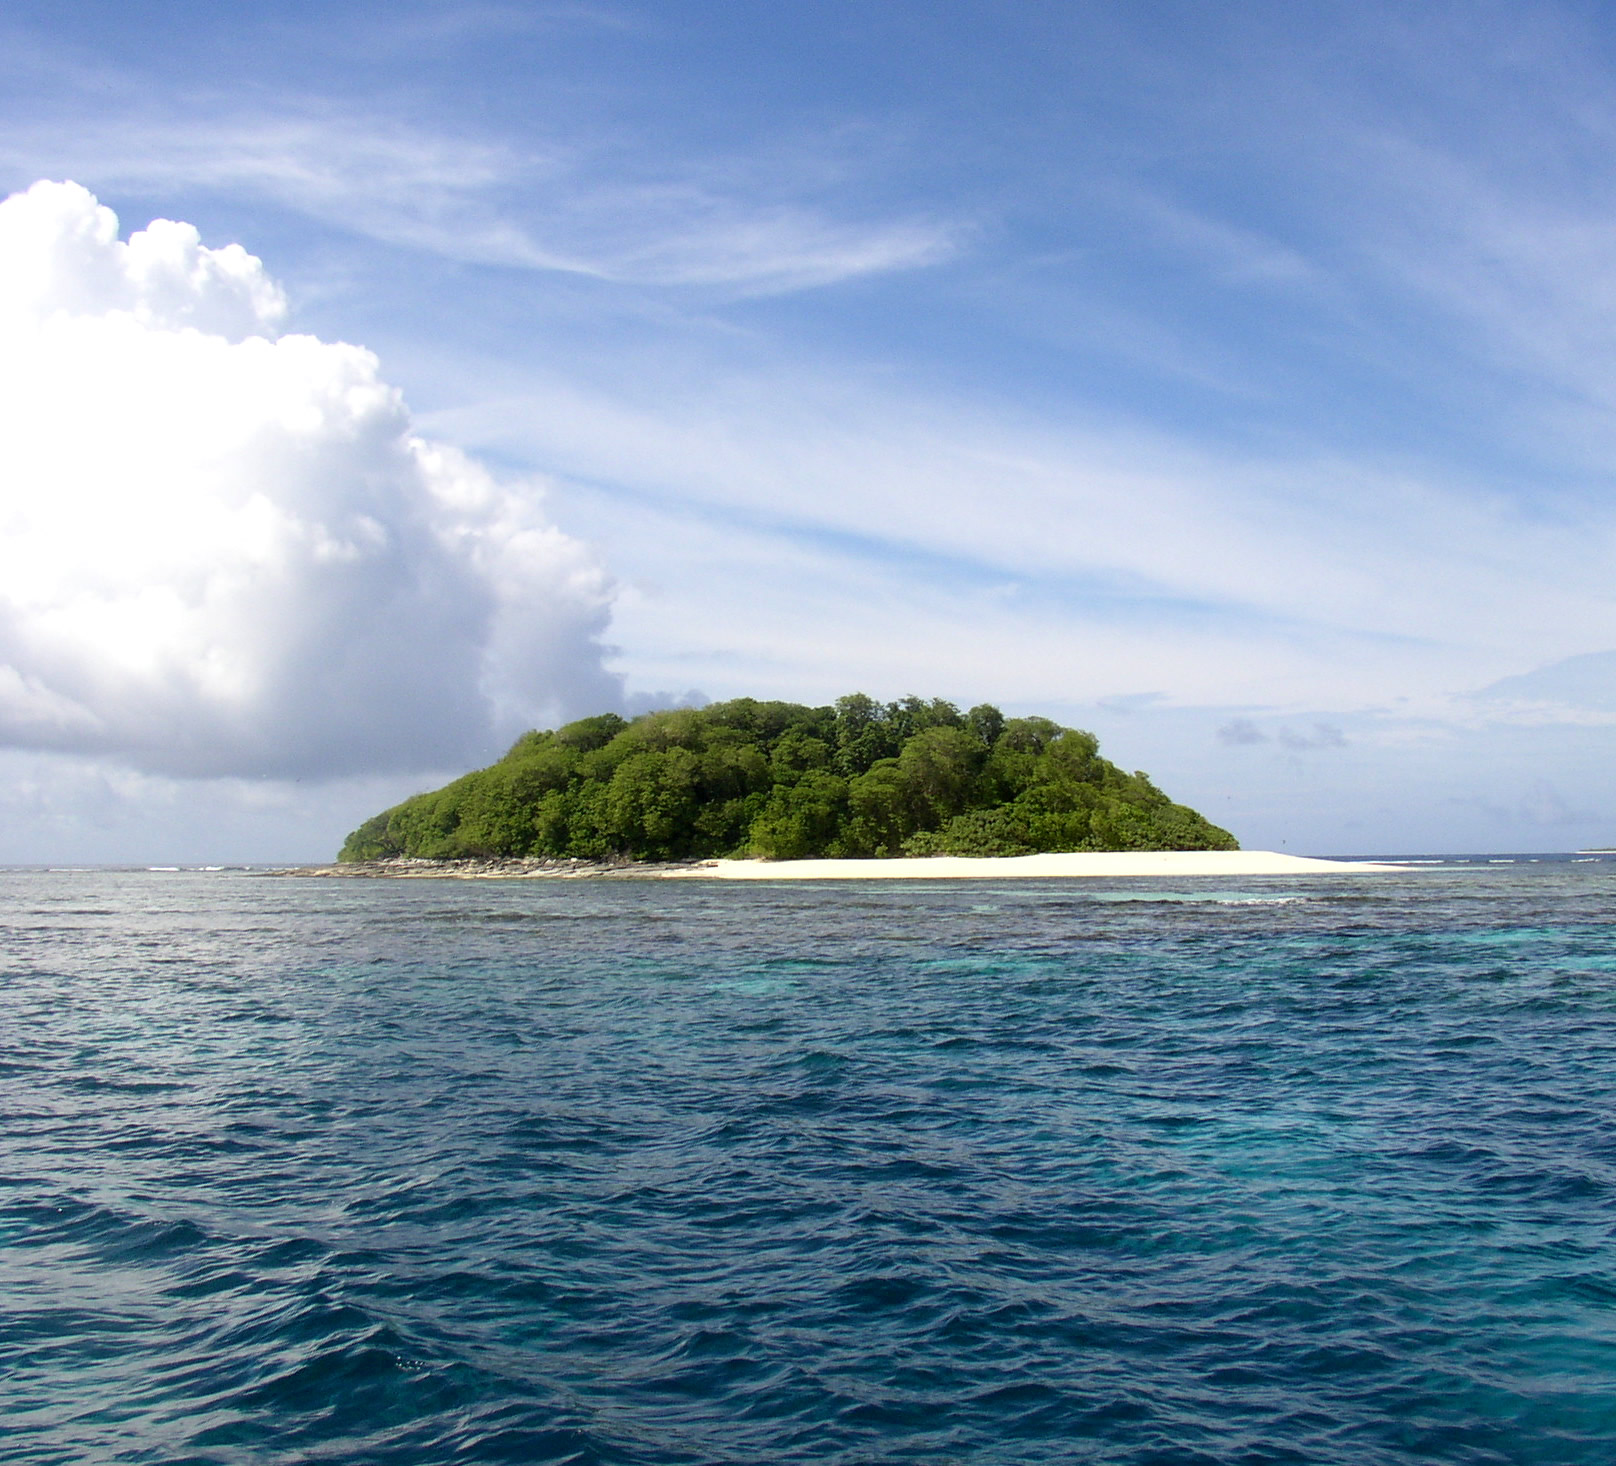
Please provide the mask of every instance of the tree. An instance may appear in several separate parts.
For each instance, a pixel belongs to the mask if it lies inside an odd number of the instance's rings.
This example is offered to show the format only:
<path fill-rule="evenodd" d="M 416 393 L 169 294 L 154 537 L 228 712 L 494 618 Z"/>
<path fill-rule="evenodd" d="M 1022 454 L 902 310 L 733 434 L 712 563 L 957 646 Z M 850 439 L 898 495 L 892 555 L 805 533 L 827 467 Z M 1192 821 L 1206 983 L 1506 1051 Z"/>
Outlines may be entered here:
<path fill-rule="evenodd" d="M 625 720 L 615 713 L 606 713 L 573 722 L 556 731 L 553 736 L 557 742 L 581 752 L 603 747 L 628 726 Z"/>
<path fill-rule="evenodd" d="M 964 714 L 945 700 L 910 696 L 888 704 L 854 693 L 825 708 L 741 698 L 701 708 L 669 709 L 628 720 L 612 713 L 521 736 L 497 763 L 405 801 L 362 824 L 342 847 L 344 861 L 404 854 L 437 858 L 533 854 L 664 859 L 757 853 L 780 858 L 837 855 L 878 857 L 909 853 L 1002 854 L 1097 848 L 1234 848 L 1233 838 L 1192 810 L 1172 803 L 1143 773 L 1127 773 L 1101 757 L 1093 735 L 1038 717 L 1009 719 L 985 703 Z"/>
<path fill-rule="evenodd" d="M 844 775 L 851 776 L 864 773 L 881 759 L 895 756 L 898 750 L 895 733 L 887 717 L 886 709 L 865 694 L 858 693 L 839 698 L 836 704 L 835 736 L 838 768 Z"/>
<path fill-rule="evenodd" d="M 750 828 L 749 843 L 754 854 L 771 859 L 801 859 L 840 851 L 839 840 L 847 816 L 848 782 L 827 770 L 810 770 L 790 783 L 776 786 Z"/>
<path fill-rule="evenodd" d="M 977 773 L 986 756 L 978 741 L 962 728 L 937 724 L 919 731 L 904 746 L 897 762 L 908 792 L 910 821 L 918 828 L 935 829 L 961 811 L 968 802 Z"/>
<path fill-rule="evenodd" d="M 905 841 L 916 829 L 910 785 L 901 770 L 897 759 L 883 759 L 848 783 L 850 817 L 841 836 L 843 848 L 848 855 L 881 857 L 899 854 Z"/>
<path fill-rule="evenodd" d="M 690 838 L 698 806 L 698 759 L 689 749 L 676 746 L 663 751 L 633 752 L 615 768 L 606 791 L 604 834 L 614 850 L 637 859 L 656 860 L 677 859 L 689 853 Z"/>
<path fill-rule="evenodd" d="M 991 750 L 998 741 L 1003 732 L 1006 720 L 1003 714 L 997 707 L 985 703 L 970 709 L 966 716 L 966 729 L 986 748 Z"/>

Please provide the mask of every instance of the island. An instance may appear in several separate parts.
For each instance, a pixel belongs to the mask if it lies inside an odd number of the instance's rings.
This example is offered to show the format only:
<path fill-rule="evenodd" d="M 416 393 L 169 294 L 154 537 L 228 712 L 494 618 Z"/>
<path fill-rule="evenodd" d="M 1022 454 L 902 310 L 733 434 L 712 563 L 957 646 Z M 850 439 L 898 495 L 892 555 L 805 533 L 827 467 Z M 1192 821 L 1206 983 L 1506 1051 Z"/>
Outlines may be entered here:
<path fill-rule="evenodd" d="M 855 693 L 823 708 L 746 698 L 625 718 L 611 712 L 523 735 L 498 762 L 371 817 L 347 838 L 338 862 L 522 862 L 537 870 L 565 862 L 602 866 L 745 860 L 769 862 L 907 860 L 929 857 L 1012 858 L 1059 852 L 1230 852 L 1239 848 L 1234 836 L 1161 792 L 1143 772 L 1126 772 L 1100 756 L 1095 736 L 1042 717 L 1008 717 L 986 703 L 964 712 L 947 700 L 912 697 L 884 703 Z"/>

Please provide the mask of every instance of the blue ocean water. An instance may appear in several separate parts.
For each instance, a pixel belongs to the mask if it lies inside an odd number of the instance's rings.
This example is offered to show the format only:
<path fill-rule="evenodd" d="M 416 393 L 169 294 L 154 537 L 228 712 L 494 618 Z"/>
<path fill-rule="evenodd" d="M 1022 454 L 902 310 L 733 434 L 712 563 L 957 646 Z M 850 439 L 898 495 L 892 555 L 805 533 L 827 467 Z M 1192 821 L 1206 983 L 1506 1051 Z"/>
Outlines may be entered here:
<path fill-rule="evenodd" d="M 14 1463 L 1172 1463 L 1610 1463 L 1616 1452 L 1616 863 L 1560 861 L 1295 880 L 754 885 L 654 882 L 321 881 L 229 872 L 0 872 L 0 1459 Z"/>

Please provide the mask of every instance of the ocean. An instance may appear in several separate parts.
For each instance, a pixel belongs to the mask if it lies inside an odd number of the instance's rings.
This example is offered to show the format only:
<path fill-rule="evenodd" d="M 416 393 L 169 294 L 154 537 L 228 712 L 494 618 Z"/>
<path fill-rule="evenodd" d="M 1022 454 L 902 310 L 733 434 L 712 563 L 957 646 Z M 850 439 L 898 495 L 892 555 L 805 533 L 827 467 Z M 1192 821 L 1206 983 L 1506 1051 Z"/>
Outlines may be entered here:
<path fill-rule="evenodd" d="M 1402 875 L 1220 880 L 806 884 L 314 880 L 236 871 L 0 871 L 0 1458 L 9 1463 L 646 1463 L 1352 1463 L 1600 1463 L 1616 1461 L 1616 861 L 1518 858 L 1426 865 Z"/>

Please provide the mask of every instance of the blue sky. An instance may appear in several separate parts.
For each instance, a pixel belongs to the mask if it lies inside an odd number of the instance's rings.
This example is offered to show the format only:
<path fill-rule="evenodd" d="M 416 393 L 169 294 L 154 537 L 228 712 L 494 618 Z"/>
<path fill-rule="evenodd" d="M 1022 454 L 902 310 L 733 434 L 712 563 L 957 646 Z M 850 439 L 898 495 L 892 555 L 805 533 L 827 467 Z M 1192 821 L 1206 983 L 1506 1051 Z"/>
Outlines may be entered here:
<path fill-rule="evenodd" d="M 368 347 L 418 432 L 543 505 L 546 529 L 605 576 L 596 602 L 567 601 L 568 651 L 543 664 L 563 712 L 610 684 L 633 707 L 688 693 L 826 700 L 850 689 L 995 701 L 1094 728 L 1107 751 L 1260 846 L 1326 852 L 1567 848 L 1616 841 L 1612 463 L 1616 269 L 1616 26 L 1590 5 L 726 4 L 47 6 L 22 3 L 0 22 L 0 166 L 8 194 L 42 179 L 72 179 L 117 213 L 124 236 L 160 216 L 191 223 L 205 246 L 248 249 L 288 302 L 275 330 Z M 189 766 L 153 754 L 165 735 L 93 701 L 99 742 L 10 728 L 10 859 L 232 859 L 319 855 L 369 808 L 454 767 L 441 742 L 389 747 L 368 777 L 352 760 L 273 768 L 233 743 Z M 454 746 L 475 761 L 547 695 L 534 675 Z M 18 663 L 24 682 L 58 690 L 48 662 Z"/>

